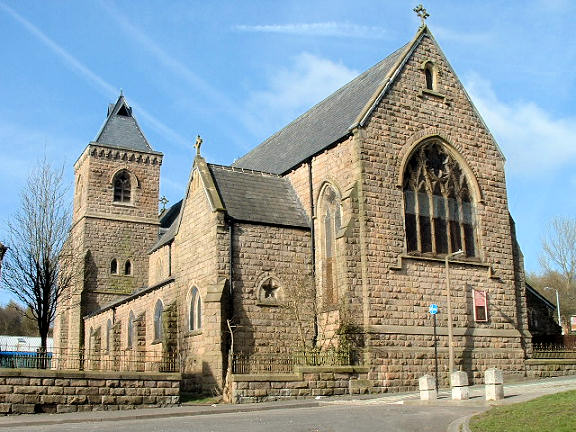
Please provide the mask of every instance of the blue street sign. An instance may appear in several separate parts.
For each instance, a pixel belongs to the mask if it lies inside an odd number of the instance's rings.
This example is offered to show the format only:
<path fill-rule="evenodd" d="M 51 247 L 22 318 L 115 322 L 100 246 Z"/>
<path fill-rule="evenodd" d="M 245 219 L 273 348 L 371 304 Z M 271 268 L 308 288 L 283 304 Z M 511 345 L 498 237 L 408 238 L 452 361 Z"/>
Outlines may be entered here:
<path fill-rule="evenodd" d="M 438 306 L 435 304 L 431 304 L 429 307 L 429 313 L 433 315 L 437 314 L 438 312 Z"/>

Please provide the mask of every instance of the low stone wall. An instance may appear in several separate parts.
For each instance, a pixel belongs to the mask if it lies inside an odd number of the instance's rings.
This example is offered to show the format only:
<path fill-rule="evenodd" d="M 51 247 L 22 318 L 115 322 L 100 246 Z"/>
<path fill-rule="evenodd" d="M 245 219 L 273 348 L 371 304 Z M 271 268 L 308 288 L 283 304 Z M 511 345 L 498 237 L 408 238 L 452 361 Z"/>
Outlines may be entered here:
<path fill-rule="evenodd" d="M 147 407 L 172 406 L 179 403 L 181 374 L 122 372 L 96 372 L 17 369 L 0 369 L 0 414 L 24 414 L 45 412 L 54 413 L 100 410 L 120 410 Z"/>
<path fill-rule="evenodd" d="M 538 378 L 542 378 L 571 375 L 576 375 L 576 359 L 531 359 L 526 361 L 527 376 L 531 377 Z"/>
<path fill-rule="evenodd" d="M 355 366 L 338 366 L 334 367 L 297 367 L 294 374 L 232 374 L 231 403 L 246 403 L 279 400 L 308 398 L 318 396 L 328 396 L 365 393 L 371 392 L 371 384 L 368 378 L 369 367 Z"/>

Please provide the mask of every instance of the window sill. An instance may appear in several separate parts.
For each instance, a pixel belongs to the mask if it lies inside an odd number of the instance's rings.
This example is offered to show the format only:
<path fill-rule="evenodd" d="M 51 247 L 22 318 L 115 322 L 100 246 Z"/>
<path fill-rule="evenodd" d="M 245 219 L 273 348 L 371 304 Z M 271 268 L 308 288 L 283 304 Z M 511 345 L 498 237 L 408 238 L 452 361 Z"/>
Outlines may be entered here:
<path fill-rule="evenodd" d="M 122 207 L 132 208 L 136 208 L 136 206 L 134 203 L 130 202 L 125 203 L 121 202 L 113 201 L 112 204 L 113 206 Z"/>
<path fill-rule="evenodd" d="M 151 345 L 155 345 L 163 343 L 163 339 L 156 339 L 152 341 L 151 344 Z"/>
<path fill-rule="evenodd" d="M 437 92 L 433 90 L 427 89 L 422 89 L 420 93 L 420 97 L 429 96 L 431 96 L 442 99 L 445 99 L 446 97 L 444 94 Z"/>
<path fill-rule="evenodd" d="M 443 257 L 420 255 L 400 254 L 397 259 L 397 264 L 388 266 L 390 270 L 398 271 L 403 269 L 403 260 L 411 260 L 433 262 L 444 264 L 446 259 Z M 450 264 L 467 265 L 465 266 L 479 267 L 487 269 L 489 278 L 494 279 L 499 279 L 499 277 L 495 275 L 491 265 L 481 261 L 481 258 L 469 258 L 465 259 L 449 259 Z"/>
<path fill-rule="evenodd" d="M 199 330 L 189 330 L 187 335 L 188 337 L 192 337 L 202 335 L 203 332 L 202 329 L 197 329 Z"/>
<path fill-rule="evenodd" d="M 282 304 L 280 301 L 276 300 L 258 300 L 256 304 L 257 306 L 270 307 L 278 307 L 282 305 Z"/>

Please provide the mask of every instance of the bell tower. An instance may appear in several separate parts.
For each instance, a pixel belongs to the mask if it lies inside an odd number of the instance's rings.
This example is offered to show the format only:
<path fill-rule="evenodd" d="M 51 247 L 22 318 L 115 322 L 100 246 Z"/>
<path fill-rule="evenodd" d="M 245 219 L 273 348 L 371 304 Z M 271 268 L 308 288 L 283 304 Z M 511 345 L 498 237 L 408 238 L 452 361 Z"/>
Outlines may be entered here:
<path fill-rule="evenodd" d="M 158 238 L 158 206 L 160 170 L 163 154 L 153 150 L 145 137 L 132 113 L 132 109 L 121 94 L 115 104 L 109 104 L 106 120 L 94 140 L 90 142 L 74 165 L 75 177 L 73 220 L 70 240 L 75 250 L 83 256 L 83 276 L 70 296 L 66 296 L 58 307 L 55 337 L 60 339 L 56 345 L 61 348 L 76 349 L 83 347 L 83 317 L 110 303 L 124 298 L 148 282 L 148 250 Z"/>

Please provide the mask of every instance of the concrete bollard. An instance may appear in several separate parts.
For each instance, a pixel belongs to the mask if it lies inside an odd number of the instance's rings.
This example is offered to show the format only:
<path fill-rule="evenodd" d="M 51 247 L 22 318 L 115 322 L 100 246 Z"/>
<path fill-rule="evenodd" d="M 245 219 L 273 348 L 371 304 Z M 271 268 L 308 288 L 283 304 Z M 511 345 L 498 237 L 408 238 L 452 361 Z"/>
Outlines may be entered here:
<path fill-rule="evenodd" d="M 452 400 L 465 400 L 469 399 L 468 377 L 466 372 L 460 371 L 451 373 L 450 379 L 452 390 Z"/>
<path fill-rule="evenodd" d="M 496 368 L 490 368 L 485 371 L 485 384 L 486 400 L 491 401 L 500 400 L 504 398 L 503 382 L 503 376 L 502 371 Z"/>
<path fill-rule="evenodd" d="M 428 374 L 419 378 L 420 400 L 436 400 L 437 398 L 436 385 L 434 376 Z"/>

